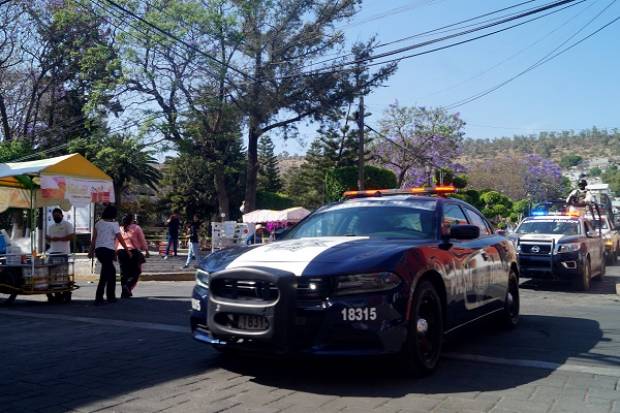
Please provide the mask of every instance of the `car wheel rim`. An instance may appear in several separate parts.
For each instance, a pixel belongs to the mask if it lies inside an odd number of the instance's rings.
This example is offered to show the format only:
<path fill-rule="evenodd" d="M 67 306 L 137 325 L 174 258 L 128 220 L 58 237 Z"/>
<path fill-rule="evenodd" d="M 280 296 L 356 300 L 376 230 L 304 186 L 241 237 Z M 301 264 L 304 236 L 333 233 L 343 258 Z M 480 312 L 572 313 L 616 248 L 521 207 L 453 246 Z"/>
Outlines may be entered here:
<path fill-rule="evenodd" d="M 426 365 L 433 365 L 437 358 L 440 346 L 440 341 L 439 326 L 440 328 L 439 312 L 437 307 L 438 303 L 435 296 L 429 292 L 426 292 L 421 296 L 421 300 L 416 321 L 416 343 L 419 354 Z"/>

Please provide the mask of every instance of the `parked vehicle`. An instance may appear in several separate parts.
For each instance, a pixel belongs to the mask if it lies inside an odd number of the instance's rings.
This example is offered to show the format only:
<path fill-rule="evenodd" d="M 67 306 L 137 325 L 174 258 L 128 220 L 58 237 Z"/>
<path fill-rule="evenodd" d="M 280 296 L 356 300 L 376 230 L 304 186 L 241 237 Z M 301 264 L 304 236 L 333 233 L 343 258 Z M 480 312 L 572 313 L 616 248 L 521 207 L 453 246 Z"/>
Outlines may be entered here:
<path fill-rule="evenodd" d="M 505 237 L 498 235 L 479 211 L 467 203 L 442 196 L 451 188 L 415 189 L 408 192 L 389 190 L 346 193 L 349 199 L 320 208 L 289 231 L 283 240 L 266 245 L 227 249 L 212 254 L 200 264 L 193 293 L 191 323 L 193 337 L 222 351 L 286 353 L 294 352 L 324 355 L 363 355 L 396 353 L 420 374 L 434 371 L 439 359 L 444 335 L 484 316 L 496 315 L 509 327 L 515 326 L 519 318 L 519 273 L 515 248 Z"/>

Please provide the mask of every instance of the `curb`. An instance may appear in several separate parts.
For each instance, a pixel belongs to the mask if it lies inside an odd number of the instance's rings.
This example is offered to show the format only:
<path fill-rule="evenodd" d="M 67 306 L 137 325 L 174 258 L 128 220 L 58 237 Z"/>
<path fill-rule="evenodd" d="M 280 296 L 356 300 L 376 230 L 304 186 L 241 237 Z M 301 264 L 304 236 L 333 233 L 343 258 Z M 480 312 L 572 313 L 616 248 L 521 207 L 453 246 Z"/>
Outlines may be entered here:
<path fill-rule="evenodd" d="M 192 270 L 192 272 L 182 272 L 160 273 L 142 273 L 140 276 L 140 281 L 195 281 L 195 274 Z M 98 281 L 99 275 L 76 275 L 75 278 L 76 281 L 89 281 L 94 282 Z"/>

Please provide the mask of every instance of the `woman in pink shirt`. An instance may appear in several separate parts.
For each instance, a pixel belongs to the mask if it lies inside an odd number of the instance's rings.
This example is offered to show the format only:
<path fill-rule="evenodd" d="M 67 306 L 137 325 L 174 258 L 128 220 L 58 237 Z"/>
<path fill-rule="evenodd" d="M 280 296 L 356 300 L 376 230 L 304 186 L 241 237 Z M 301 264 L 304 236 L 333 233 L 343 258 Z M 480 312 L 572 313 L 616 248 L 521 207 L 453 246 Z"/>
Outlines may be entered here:
<path fill-rule="evenodd" d="M 130 298 L 132 295 L 132 291 L 138 281 L 141 271 L 141 265 L 145 262 L 145 258 L 141 251 L 144 251 L 147 258 L 149 255 L 148 246 L 142 228 L 133 222 L 132 214 L 127 214 L 123 217 L 120 231 L 121 235 L 127 247 L 131 252 L 130 256 L 123 246 L 117 241 L 116 246 L 121 272 L 121 281 L 122 291 L 121 298 Z"/>

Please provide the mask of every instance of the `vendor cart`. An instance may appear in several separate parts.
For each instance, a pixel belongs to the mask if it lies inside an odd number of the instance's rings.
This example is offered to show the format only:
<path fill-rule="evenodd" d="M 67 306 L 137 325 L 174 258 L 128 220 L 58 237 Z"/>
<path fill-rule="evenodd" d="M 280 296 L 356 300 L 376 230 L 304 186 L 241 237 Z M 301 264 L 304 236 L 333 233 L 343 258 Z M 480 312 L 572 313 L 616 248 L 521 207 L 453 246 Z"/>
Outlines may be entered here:
<path fill-rule="evenodd" d="M 49 302 L 60 302 L 67 303 L 71 301 L 72 291 L 78 288 L 74 279 L 74 259 L 72 255 L 62 254 L 48 254 L 38 252 L 36 239 L 36 223 L 40 208 L 57 205 L 66 210 L 72 205 L 79 206 L 91 203 L 103 203 L 114 202 L 114 193 L 112 179 L 102 171 L 79 154 L 73 154 L 37 161 L 0 164 L 0 212 L 13 208 L 29 209 L 28 226 L 30 230 L 30 244 L 26 251 L 8 247 L 6 255 L 0 256 L 0 294 L 9 295 L 4 303 L 10 304 L 20 295 L 46 294 Z"/>

